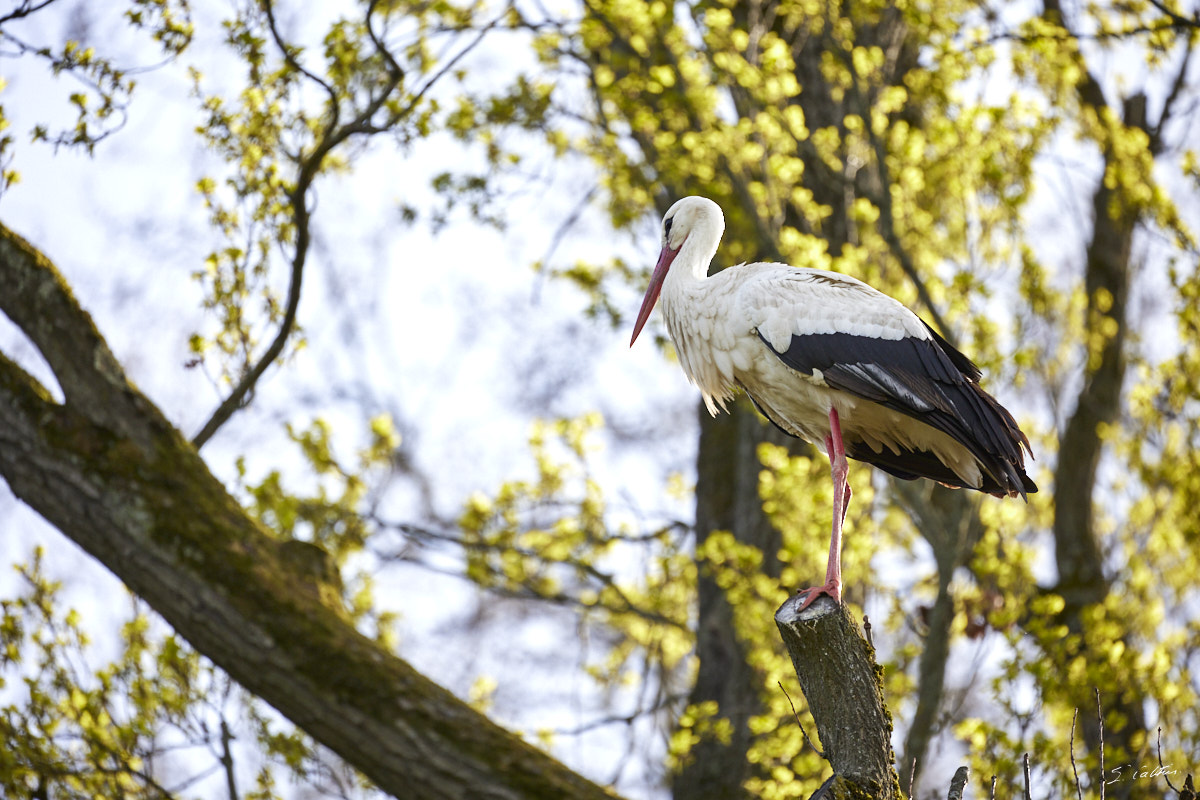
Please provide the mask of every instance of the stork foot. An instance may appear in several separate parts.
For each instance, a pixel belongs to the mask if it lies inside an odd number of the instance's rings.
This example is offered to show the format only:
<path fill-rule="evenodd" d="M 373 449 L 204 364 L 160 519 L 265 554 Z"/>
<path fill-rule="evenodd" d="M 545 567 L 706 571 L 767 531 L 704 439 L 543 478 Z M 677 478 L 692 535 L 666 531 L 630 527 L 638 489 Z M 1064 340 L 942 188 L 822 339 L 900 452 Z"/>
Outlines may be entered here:
<path fill-rule="evenodd" d="M 836 604 L 841 604 L 841 586 L 840 581 L 831 581 L 822 586 L 803 589 L 797 592 L 797 595 L 807 595 L 803 603 L 797 611 L 802 611 L 806 608 L 819 597 L 823 595 L 832 598 Z"/>

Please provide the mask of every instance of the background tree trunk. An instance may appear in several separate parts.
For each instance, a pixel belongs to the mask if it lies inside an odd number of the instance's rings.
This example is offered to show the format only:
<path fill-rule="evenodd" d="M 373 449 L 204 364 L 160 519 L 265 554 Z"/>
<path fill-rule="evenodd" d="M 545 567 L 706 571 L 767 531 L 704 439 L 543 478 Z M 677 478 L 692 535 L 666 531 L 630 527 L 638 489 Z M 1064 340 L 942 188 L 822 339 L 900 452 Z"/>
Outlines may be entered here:
<path fill-rule="evenodd" d="M 1126 366 L 1125 342 L 1129 325 L 1128 308 L 1133 236 L 1139 216 L 1102 177 L 1093 195 L 1093 233 L 1086 252 L 1087 334 L 1100 340 L 1097 353 L 1090 344 L 1083 385 L 1075 409 L 1064 428 L 1055 475 L 1055 515 L 1053 529 L 1058 582 L 1052 589 L 1066 601 L 1059 618 L 1081 642 L 1086 628 L 1086 609 L 1104 601 L 1112 589 L 1104 567 L 1104 557 L 1094 519 L 1098 469 L 1104 448 L 1103 427 L 1118 421 Z M 1133 738 L 1146 728 L 1145 710 L 1135 686 L 1103 699 L 1106 716 L 1113 716 L 1104 733 L 1107 760 L 1136 758 Z M 1090 751 L 1097 752 L 1100 742 L 1099 722 L 1093 714 L 1080 714 L 1082 737 Z M 1146 129 L 1145 97 L 1140 95 L 1125 104 L 1125 125 Z M 1105 658 L 1082 643 L 1069 657 L 1081 655 L 1092 663 Z M 1092 687 L 1080 686 L 1075 693 L 1078 707 L 1089 708 Z M 1128 796 L 1131 788 L 1122 784 L 1109 792 L 1115 797 Z M 1113 166 L 1114 153 L 1105 151 L 1105 168 Z"/>
<path fill-rule="evenodd" d="M 696 647 L 699 664 L 697 680 L 688 700 L 693 704 L 716 700 L 719 715 L 730 721 L 734 735 L 726 742 L 707 737 L 696 744 L 686 765 L 675 777 L 672 788 L 675 798 L 732 798 L 745 796 L 743 786 L 752 768 L 746 758 L 751 738 L 749 717 L 763 712 L 762 677 L 747 663 L 746 650 L 739 638 L 732 610 L 724 591 L 701 564 L 699 583 L 699 618 Z M 779 577 L 781 564 L 776 556 L 781 546 L 781 536 L 764 515 L 757 480 L 762 467 L 757 452 L 758 444 L 769 441 L 789 445 L 802 444 L 767 424 L 743 400 L 732 405 L 729 414 L 713 418 L 701 403 L 695 530 L 698 544 L 714 531 L 730 531 L 740 542 L 757 547 L 763 554 L 763 569 L 773 577 Z"/>

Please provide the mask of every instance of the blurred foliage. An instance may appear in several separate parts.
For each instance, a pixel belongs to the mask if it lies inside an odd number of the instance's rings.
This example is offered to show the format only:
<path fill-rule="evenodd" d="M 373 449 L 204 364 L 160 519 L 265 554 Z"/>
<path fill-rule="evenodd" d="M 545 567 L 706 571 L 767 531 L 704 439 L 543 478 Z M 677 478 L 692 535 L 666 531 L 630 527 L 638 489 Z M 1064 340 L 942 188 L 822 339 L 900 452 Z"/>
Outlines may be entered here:
<path fill-rule="evenodd" d="M 172 633 L 164 634 L 138 601 L 131 602 L 132 613 L 121 627 L 119 650 L 114 660 L 104 664 L 83 629 L 82 614 L 62 606 L 60 584 L 47 578 L 43 565 L 45 555 L 39 548 L 29 563 L 16 566 L 23 589 L 17 596 L 0 601 L 0 637 L 4 646 L 0 665 L 0 687 L 8 688 L 8 703 L 0 708 L 0 728 L 5 745 L 0 756 L 0 784 L 8 798 L 158 798 L 169 796 L 220 767 L 214 755 L 222 749 L 221 733 L 229 710 L 230 683 Z"/>
<path fill-rule="evenodd" d="M 687 658 L 693 646 L 695 562 L 674 525 L 645 531 L 608 513 L 599 483 L 588 474 L 589 433 L 603 422 L 595 413 L 583 418 L 536 423 L 529 443 L 536 468 L 535 479 L 506 481 L 493 496 L 473 495 L 459 521 L 468 577 L 481 587 L 509 596 L 566 605 L 578 610 L 583 625 L 603 628 L 610 644 L 604 660 L 584 667 L 603 687 L 616 688 L 631 681 L 650 682 L 656 696 L 645 700 L 645 711 L 657 711 L 676 702 L 691 681 Z"/>
<path fill-rule="evenodd" d="M 188 646 L 139 601 L 130 596 L 131 614 L 121 626 L 119 650 L 113 660 L 104 664 L 83 628 L 85 615 L 63 605 L 63 586 L 45 576 L 43 550 L 36 550 L 30 563 L 16 566 L 24 588 L 16 597 L 0 601 L 0 686 L 22 700 L 0 706 L 0 730 L 5 746 L 0 754 L 0 786 L 12 800 L 123 798 L 127 800 L 219 796 L 211 786 L 224 785 L 227 796 L 273 800 L 287 795 L 276 784 L 276 766 L 325 794 L 344 797 L 365 786 L 363 779 L 288 723 L 281 731 L 278 717 Z M 245 785 L 243 759 L 262 763 L 250 785 Z"/>
<path fill-rule="evenodd" d="M 206 117 L 196 131 L 207 148 L 225 161 L 224 174 L 206 176 L 196 184 L 223 243 L 211 251 L 195 274 L 217 326 L 192 336 L 191 348 L 200 361 L 215 354 L 220 378 L 230 383 L 243 379 L 259 361 L 274 361 L 286 339 L 295 338 L 295 313 L 309 248 L 309 215 L 315 200 L 313 190 L 320 178 L 351 169 L 351 155 L 362 151 L 372 139 L 385 138 L 401 149 L 429 136 L 440 124 L 441 101 L 431 87 L 478 43 L 489 25 L 479 19 L 484 9 L 476 3 L 360 2 L 351 15 L 335 17 L 319 41 L 304 45 L 284 39 L 272 1 L 240 4 L 234 17 L 223 21 L 225 45 L 246 71 L 243 88 L 234 99 L 206 91 L 204 74 L 192 68 L 193 89 Z"/>

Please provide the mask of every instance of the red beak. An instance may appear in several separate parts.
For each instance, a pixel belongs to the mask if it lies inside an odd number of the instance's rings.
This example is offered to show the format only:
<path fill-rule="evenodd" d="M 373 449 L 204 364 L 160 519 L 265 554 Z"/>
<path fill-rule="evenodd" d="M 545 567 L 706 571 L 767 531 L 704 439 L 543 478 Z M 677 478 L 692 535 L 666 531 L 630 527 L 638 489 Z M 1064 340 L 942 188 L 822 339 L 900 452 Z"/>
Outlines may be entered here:
<path fill-rule="evenodd" d="M 659 297 L 665 277 L 672 262 L 678 253 L 679 249 L 672 250 L 664 245 L 661 251 L 637 318 L 629 347 L 632 347 L 655 305 Z"/>

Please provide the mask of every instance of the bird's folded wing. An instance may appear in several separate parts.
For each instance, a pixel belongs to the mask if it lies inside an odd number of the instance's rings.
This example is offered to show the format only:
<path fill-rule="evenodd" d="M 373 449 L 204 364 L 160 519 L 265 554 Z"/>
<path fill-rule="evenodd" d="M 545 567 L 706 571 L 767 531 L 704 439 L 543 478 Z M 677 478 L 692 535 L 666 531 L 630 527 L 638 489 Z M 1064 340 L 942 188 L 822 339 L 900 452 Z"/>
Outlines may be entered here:
<path fill-rule="evenodd" d="M 947 434 L 969 448 L 1002 485 L 1022 486 L 1019 470 L 1024 462 L 1021 446 L 1029 443 L 1009 413 L 978 385 L 979 369 L 965 356 L 952 347 L 903 305 L 859 282 L 833 273 L 798 271 L 798 276 L 765 277 L 752 292 L 746 292 L 742 307 L 763 343 L 788 367 L 832 387 L 905 414 Z"/>

